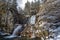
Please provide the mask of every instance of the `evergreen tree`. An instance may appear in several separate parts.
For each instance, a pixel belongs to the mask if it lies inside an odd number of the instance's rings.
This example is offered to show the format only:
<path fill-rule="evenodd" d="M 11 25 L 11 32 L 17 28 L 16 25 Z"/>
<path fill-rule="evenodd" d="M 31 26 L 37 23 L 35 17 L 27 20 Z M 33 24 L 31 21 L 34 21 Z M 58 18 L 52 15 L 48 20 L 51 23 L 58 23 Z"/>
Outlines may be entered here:
<path fill-rule="evenodd" d="M 40 0 L 35 0 L 35 2 L 32 2 L 31 5 L 31 13 L 32 15 L 36 15 L 39 11 L 40 7 Z"/>
<path fill-rule="evenodd" d="M 28 0 L 27 3 L 25 5 L 25 10 L 24 8 L 25 14 L 29 15 L 30 13 L 30 2 Z"/>
<path fill-rule="evenodd" d="M 17 7 L 17 3 L 16 0 L 13 0 L 12 6 L 14 9 L 18 9 L 15 7 Z"/>

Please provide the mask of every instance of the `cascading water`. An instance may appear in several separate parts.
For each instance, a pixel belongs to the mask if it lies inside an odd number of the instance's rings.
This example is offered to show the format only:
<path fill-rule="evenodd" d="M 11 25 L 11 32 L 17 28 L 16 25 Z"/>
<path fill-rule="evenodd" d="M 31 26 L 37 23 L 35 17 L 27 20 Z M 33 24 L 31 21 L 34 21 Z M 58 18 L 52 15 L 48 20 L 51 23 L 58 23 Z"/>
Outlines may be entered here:
<path fill-rule="evenodd" d="M 16 35 L 16 34 L 22 27 L 22 25 L 18 24 L 17 28 L 13 31 L 12 35 Z"/>
<path fill-rule="evenodd" d="M 22 25 L 21 24 L 17 24 L 17 28 L 15 28 L 12 34 L 12 35 L 4 37 L 5 38 L 13 38 L 17 37 L 16 33 L 19 32 L 23 31 L 22 30 Z M 21 36 L 20 35 L 20 37 L 21 37 Z"/>
<path fill-rule="evenodd" d="M 30 17 L 29 22 L 31 25 L 35 24 L 36 19 L 36 15 L 34 15 Z"/>
<path fill-rule="evenodd" d="M 20 37 L 22 36 L 17 36 L 18 31 L 20 33 L 23 29 L 21 24 L 16 24 L 16 27 L 13 32 L 10 36 L 6 36 L 3 38 L 13 38 Z M 35 15 L 31 16 L 31 18 L 29 20 L 29 21 L 31 25 L 35 24 L 35 22 L 36 16 Z"/>

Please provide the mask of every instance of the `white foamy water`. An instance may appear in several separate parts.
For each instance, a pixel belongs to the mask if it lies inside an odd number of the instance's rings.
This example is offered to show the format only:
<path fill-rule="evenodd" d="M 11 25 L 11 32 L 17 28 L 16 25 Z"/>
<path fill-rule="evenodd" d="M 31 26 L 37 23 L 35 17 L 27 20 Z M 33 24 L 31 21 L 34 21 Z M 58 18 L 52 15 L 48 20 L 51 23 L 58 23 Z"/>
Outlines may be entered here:
<path fill-rule="evenodd" d="M 60 27 L 56 28 L 55 30 L 51 30 L 54 32 L 52 36 L 55 38 L 49 38 L 49 40 L 60 40 Z"/>
<path fill-rule="evenodd" d="M 35 24 L 36 18 L 36 16 L 34 15 L 30 17 L 32 18 L 29 19 L 30 24 Z"/>
<path fill-rule="evenodd" d="M 22 25 L 18 24 L 17 28 L 15 28 L 15 29 L 12 34 L 12 35 L 16 35 L 16 34 L 22 27 Z"/>
<path fill-rule="evenodd" d="M 20 29 L 21 31 L 22 25 L 18 24 L 17 28 L 15 28 L 12 34 L 12 35 L 4 37 L 5 38 L 14 38 L 18 36 L 16 34 Z M 20 35 L 19 37 L 21 37 Z"/>

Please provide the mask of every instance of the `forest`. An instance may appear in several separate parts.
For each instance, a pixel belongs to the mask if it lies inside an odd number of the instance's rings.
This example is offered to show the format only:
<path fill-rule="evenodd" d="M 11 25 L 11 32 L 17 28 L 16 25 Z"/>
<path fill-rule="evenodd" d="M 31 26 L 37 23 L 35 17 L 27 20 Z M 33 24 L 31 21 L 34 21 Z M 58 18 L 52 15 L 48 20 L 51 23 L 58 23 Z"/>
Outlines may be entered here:
<path fill-rule="evenodd" d="M 0 40 L 60 40 L 60 0 L 32 0 L 31 2 L 28 0 L 27 0 L 25 4 L 24 3 L 25 7 L 24 8 L 22 7 L 18 7 L 18 4 L 17 0 L 0 0 Z M 23 0 L 23 4 L 24 2 L 26 0 Z M 22 4 L 21 1 L 19 3 Z"/>

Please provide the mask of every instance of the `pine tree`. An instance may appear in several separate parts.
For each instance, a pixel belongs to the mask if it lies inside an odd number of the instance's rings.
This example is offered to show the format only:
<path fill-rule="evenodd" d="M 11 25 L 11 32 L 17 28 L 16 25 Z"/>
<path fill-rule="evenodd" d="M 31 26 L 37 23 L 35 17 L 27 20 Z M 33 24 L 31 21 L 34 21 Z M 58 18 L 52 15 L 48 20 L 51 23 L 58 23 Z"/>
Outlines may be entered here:
<path fill-rule="evenodd" d="M 17 7 L 17 3 L 16 0 L 13 0 L 12 6 L 14 9 L 18 9 L 15 7 Z"/>
<path fill-rule="evenodd" d="M 35 2 L 32 1 L 31 6 L 31 15 L 35 15 L 39 12 L 40 6 L 40 0 L 35 0 Z"/>
<path fill-rule="evenodd" d="M 28 0 L 27 3 L 25 5 L 25 9 L 24 10 L 26 15 L 29 15 L 30 13 L 30 2 Z"/>

